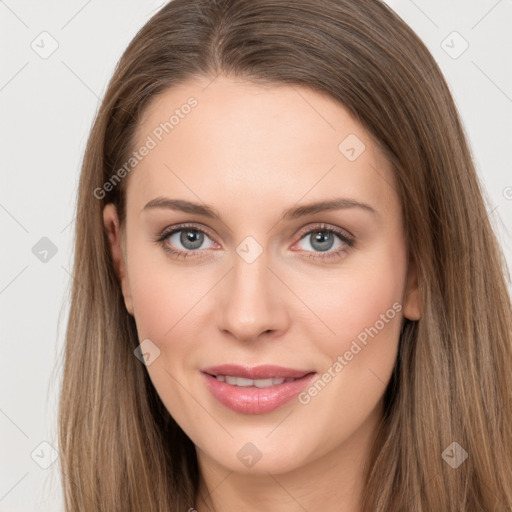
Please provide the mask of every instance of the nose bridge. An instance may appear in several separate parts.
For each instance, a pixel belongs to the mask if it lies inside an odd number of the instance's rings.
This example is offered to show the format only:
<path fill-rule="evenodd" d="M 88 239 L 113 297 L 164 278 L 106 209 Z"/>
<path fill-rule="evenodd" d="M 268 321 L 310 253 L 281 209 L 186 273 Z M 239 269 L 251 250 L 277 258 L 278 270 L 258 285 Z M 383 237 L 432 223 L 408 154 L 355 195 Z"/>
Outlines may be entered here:
<path fill-rule="evenodd" d="M 257 247 L 252 240 L 247 240 L 238 245 L 233 261 L 233 267 L 220 291 L 221 297 L 217 297 L 219 325 L 219 329 L 229 332 L 237 338 L 247 340 L 255 339 L 260 334 L 269 330 L 281 330 L 284 326 L 286 316 L 283 302 L 280 298 L 280 291 L 274 275 L 267 267 L 268 263 L 268 254 L 261 246 Z"/>

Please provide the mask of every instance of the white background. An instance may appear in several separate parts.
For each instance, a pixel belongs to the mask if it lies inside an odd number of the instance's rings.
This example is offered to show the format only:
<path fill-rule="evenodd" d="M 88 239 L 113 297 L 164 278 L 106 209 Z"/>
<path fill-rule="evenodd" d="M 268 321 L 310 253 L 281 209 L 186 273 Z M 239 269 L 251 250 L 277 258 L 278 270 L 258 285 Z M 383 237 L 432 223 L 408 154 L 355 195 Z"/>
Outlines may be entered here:
<path fill-rule="evenodd" d="M 0 458 L 0 510 L 4 512 L 54 511 L 63 510 L 57 461 L 44 470 L 39 464 L 49 464 L 59 448 L 56 438 L 57 397 L 61 373 L 60 360 L 68 309 L 67 293 L 70 278 L 74 208 L 80 165 L 91 124 L 117 60 L 137 31 L 161 5 L 163 1 L 91 0 L 24 2 L 7 0 L 0 3 L 1 33 L 3 63 L 0 79 L 2 166 L 0 197 L 1 254 L 0 289 L 2 336 L 0 366 L 1 385 L 0 410 L 1 453 Z M 478 171 L 488 193 L 488 210 L 511 266 L 512 262 L 512 219 L 511 126 L 512 95 L 511 48 L 512 0 L 433 1 L 389 0 L 390 4 L 425 42 L 439 64 L 450 85 L 471 145 Z M 43 30 L 59 43 L 57 50 L 45 60 L 30 47 L 33 41 L 40 46 Z M 49 238 L 58 251 L 44 263 L 31 250 L 43 237 Z M 456 59 L 444 50 L 458 53 L 464 43 L 453 31 L 457 31 L 470 47 Z M 45 48 L 50 49 L 51 39 L 45 39 Z"/>

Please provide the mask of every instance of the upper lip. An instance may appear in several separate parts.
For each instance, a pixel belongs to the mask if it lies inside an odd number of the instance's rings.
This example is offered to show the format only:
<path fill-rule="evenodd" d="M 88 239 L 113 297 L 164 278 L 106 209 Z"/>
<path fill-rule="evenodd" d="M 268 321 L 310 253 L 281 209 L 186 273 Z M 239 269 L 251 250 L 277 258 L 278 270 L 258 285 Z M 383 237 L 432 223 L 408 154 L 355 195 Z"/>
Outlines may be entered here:
<path fill-rule="evenodd" d="M 254 380 L 258 379 L 279 378 L 300 378 L 315 371 L 311 370 L 305 370 L 288 368 L 274 365 L 263 365 L 250 367 L 233 364 L 226 364 L 204 368 L 201 371 L 210 375 L 215 376 L 221 375 L 228 376 L 240 377 Z"/>

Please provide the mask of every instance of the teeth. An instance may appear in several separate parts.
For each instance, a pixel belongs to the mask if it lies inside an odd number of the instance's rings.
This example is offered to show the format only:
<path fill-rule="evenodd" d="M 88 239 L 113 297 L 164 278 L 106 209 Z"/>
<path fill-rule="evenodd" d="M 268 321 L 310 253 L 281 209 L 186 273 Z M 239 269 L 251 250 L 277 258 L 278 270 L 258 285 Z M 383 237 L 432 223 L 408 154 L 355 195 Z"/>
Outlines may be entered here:
<path fill-rule="evenodd" d="M 278 378 L 258 379 L 254 379 L 256 380 L 239 377 L 218 375 L 216 376 L 217 380 L 228 383 L 229 384 L 235 386 L 243 387 L 254 386 L 258 388 L 264 388 L 282 384 L 284 382 L 290 382 L 296 380 L 293 378 Z"/>

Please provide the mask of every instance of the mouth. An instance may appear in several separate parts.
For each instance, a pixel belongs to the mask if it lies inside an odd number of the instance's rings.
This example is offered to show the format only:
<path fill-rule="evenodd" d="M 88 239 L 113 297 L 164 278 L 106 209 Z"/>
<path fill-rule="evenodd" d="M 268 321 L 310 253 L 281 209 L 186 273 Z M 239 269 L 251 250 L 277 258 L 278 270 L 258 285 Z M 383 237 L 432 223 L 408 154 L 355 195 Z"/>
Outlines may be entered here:
<path fill-rule="evenodd" d="M 221 382 L 225 382 L 230 385 L 234 386 L 243 387 L 248 387 L 253 386 L 259 388 L 267 388 L 273 386 L 282 384 L 284 382 L 292 382 L 297 379 L 291 378 L 279 378 L 257 379 L 251 379 L 240 377 L 225 375 L 210 375 Z"/>
<path fill-rule="evenodd" d="M 265 365 L 254 367 L 249 367 L 231 364 L 205 368 L 201 371 L 207 387 L 213 396 L 223 405 L 237 412 L 247 414 L 262 414 L 277 409 L 288 402 L 308 385 L 316 374 L 315 370 L 304 370 L 288 368 L 272 365 Z"/>
<path fill-rule="evenodd" d="M 225 364 L 206 368 L 201 371 L 215 377 L 233 377 L 239 379 L 256 380 L 283 379 L 299 379 L 310 373 L 314 373 L 314 370 L 305 370 L 289 368 L 275 365 L 262 365 L 251 367 L 233 364 Z"/>

